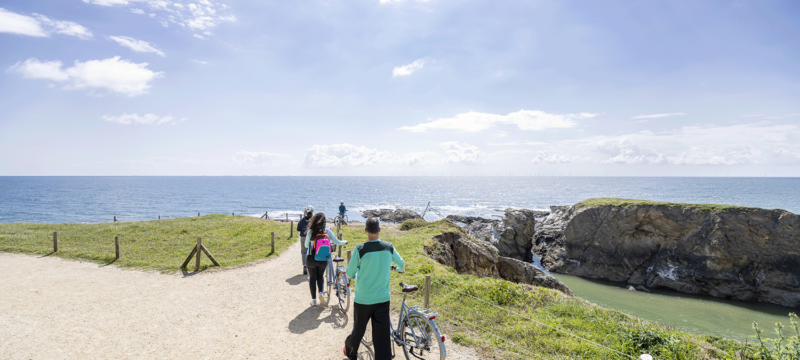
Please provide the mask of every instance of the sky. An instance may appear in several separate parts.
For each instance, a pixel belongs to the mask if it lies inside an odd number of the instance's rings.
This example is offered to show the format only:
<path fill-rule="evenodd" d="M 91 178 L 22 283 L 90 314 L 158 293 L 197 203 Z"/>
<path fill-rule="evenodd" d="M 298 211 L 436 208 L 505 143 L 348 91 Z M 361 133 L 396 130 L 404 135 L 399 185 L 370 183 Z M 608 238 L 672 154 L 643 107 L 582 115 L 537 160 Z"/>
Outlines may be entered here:
<path fill-rule="evenodd" d="M 525 176 L 800 176 L 800 2 L 792 0 L 625 1 L 355 0 L 340 1 L 192 0 L 5 0 L 0 3 L 0 176 L 35 175 L 126 175 Z"/>

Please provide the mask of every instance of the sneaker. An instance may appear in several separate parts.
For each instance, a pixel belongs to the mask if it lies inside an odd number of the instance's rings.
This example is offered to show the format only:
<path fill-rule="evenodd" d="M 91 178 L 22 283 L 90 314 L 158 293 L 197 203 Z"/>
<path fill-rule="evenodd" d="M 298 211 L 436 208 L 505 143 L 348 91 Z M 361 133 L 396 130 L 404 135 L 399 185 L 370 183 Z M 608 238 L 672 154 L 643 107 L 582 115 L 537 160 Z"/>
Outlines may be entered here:
<path fill-rule="evenodd" d="M 310 303 L 311 306 L 316 306 L 318 304 L 317 299 L 312 299 Z"/>
<path fill-rule="evenodd" d="M 307 267 L 305 265 L 303 268 L 303 275 L 307 275 L 308 273 Z"/>

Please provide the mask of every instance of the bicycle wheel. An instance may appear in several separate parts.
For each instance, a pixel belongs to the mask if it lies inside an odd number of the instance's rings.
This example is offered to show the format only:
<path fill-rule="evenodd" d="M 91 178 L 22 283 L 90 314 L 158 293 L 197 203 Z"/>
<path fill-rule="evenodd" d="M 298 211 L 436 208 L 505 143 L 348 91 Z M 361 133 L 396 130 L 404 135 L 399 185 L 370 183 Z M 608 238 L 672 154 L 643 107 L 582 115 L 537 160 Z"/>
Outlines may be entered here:
<path fill-rule="evenodd" d="M 361 343 L 367 346 L 372 346 L 373 343 L 372 338 L 372 330 L 371 321 L 370 319 L 367 323 L 366 329 L 363 337 L 362 338 Z"/>
<path fill-rule="evenodd" d="M 402 322 L 398 331 L 401 339 L 409 345 L 401 345 L 406 359 L 442 360 L 446 357 L 445 347 L 434 323 L 426 317 L 418 313 L 410 313 L 407 319 Z"/>
<path fill-rule="evenodd" d="M 337 279 L 335 280 L 338 284 L 337 295 L 339 307 L 343 313 L 347 313 L 350 306 L 350 294 L 349 290 L 347 286 L 348 281 L 346 273 L 340 269 L 337 272 Z"/>

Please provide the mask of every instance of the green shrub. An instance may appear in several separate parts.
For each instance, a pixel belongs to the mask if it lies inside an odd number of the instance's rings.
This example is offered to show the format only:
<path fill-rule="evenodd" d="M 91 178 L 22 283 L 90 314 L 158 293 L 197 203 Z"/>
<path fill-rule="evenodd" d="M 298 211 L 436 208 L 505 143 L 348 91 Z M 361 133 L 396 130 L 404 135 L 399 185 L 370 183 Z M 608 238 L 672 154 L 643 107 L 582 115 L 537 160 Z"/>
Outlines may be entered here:
<path fill-rule="evenodd" d="M 756 339 L 759 340 L 760 346 L 758 352 L 761 359 L 778 360 L 795 360 L 800 359 L 800 330 L 798 327 L 797 315 L 794 313 L 789 313 L 790 321 L 795 334 L 788 337 L 783 334 L 783 326 L 780 322 L 775 324 L 775 330 L 778 335 L 778 339 L 762 339 L 761 335 L 762 331 L 754 321 L 753 326 L 756 333 Z M 767 344 L 772 343 L 771 349 Z"/>
<path fill-rule="evenodd" d="M 417 228 L 424 227 L 427 223 L 428 222 L 422 219 L 410 219 L 405 221 L 401 224 L 400 229 L 405 231 L 410 230 Z"/>
<path fill-rule="evenodd" d="M 656 358 L 675 359 L 693 359 L 697 358 L 697 354 L 700 350 L 696 344 L 683 339 L 675 333 L 658 327 L 634 327 L 622 331 L 619 335 L 624 343 L 623 352 L 633 356 L 638 356 L 642 354 L 650 354 Z"/>
<path fill-rule="evenodd" d="M 513 304 L 525 298 L 525 291 L 519 285 L 508 282 L 498 282 L 489 289 L 489 297 L 491 300 L 499 305 L 506 305 Z"/>

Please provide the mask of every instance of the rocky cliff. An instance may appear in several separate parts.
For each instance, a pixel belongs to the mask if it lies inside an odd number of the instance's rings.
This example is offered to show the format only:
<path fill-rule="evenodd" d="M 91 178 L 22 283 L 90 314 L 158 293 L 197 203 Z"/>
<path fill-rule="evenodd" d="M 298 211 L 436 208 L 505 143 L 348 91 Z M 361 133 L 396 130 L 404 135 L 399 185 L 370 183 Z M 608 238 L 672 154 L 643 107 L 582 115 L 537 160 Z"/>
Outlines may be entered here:
<path fill-rule="evenodd" d="M 555 278 L 529 263 L 499 255 L 498 249 L 485 242 L 469 240 L 457 232 L 447 232 L 433 238 L 438 242 L 434 247 L 426 249 L 431 257 L 443 264 L 454 268 L 459 273 L 472 274 L 481 277 L 495 277 L 519 283 L 545 287 L 559 290 L 572 296 L 571 290 L 565 285 Z"/>
<path fill-rule="evenodd" d="M 552 207 L 552 213 L 537 226 L 532 251 L 540 256 L 543 266 L 553 272 L 614 281 L 657 288 L 661 287 L 694 294 L 705 294 L 717 297 L 766 302 L 795 307 L 800 306 L 800 216 L 785 211 L 698 204 L 678 204 L 606 199 L 595 199 L 569 207 Z"/>
<path fill-rule="evenodd" d="M 510 208 L 505 210 L 504 217 L 500 220 L 492 220 L 477 218 L 467 218 L 465 230 L 470 235 L 477 239 L 489 242 L 497 248 L 501 256 L 512 258 L 528 262 L 532 261 L 531 250 L 536 218 L 547 214 L 538 211 L 523 209 L 514 209 Z"/>

